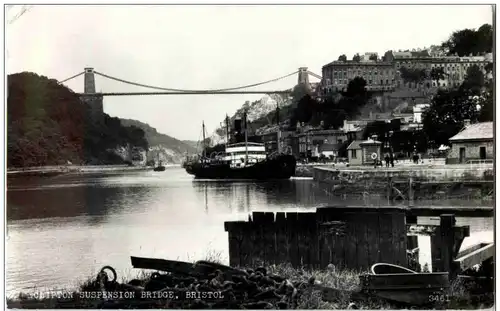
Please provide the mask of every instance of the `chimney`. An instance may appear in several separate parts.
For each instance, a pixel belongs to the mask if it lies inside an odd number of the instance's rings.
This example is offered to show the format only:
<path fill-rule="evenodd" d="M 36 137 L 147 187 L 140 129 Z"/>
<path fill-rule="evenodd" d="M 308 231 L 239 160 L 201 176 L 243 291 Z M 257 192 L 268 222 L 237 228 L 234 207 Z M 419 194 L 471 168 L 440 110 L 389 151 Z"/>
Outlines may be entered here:
<path fill-rule="evenodd" d="M 470 124 L 470 119 L 464 119 L 464 127 L 466 127 L 470 126 L 471 122 Z"/>

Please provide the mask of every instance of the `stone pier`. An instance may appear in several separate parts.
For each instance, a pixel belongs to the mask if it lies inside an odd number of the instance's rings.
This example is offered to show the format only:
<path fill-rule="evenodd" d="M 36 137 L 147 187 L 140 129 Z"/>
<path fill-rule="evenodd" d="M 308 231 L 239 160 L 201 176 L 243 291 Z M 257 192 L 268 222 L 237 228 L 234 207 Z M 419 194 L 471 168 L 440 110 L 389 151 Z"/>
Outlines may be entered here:
<path fill-rule="evenodd" d="M 437 166 L 415 165 L 390 168 L 356 167 L 344 167 L 340 168 L 330 167 L 315 167 L 313 171 L 313 179 L 321 184 L 331 194 L 347 194 L 351 193 L 376 194 L 384 194 L 391 198 L 398 197 L 405 199 L 424 197 L 439 195 L 444 198 L 452 196 L 491 196 L 494 188 L 493 164 L 478 164 L 476 165 L 441 165 Z"/>

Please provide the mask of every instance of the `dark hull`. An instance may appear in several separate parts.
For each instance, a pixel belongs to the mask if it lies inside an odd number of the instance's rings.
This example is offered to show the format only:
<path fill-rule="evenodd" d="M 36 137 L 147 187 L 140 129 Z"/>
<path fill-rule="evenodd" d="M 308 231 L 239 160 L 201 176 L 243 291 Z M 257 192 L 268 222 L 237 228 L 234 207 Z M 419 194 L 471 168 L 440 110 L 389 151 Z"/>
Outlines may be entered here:
<path fill-rule="evenodd" d="M 166 168 L 163 166 L 158 166 L 160 167 L 156 167 L 152 170 L 157 171 L 165 171 Z"/>
<path fill-rule="evenodd" d="M 258 180 L 277 179 L 288 179 L 295 174 L 296 160 L 294 156 L 290 155 L 279 155 L 277 157 L 260 162 L 248 167 L 242 168 L 232 168 L 227 164 L 223 163 L 217 164 L 210 164 L 194 163 L 186 165 L 185 166 L 186 171 L 197 178 L 204 179 L 254 179 Z"/>

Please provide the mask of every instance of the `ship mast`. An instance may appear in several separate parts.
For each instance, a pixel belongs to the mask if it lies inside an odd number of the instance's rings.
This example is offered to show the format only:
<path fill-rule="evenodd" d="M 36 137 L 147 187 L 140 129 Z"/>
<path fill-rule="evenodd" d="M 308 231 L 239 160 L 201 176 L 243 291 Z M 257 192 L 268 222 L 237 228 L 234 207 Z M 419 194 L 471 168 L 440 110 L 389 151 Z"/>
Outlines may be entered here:
<path fill-rule="evenodd" d="M 247 113 L 245 110 L 244 115 L 244 120 L 245 144 L 245 165 L 247 165 L 248 161 L 248 134 L 247 129 L 248 131 L 247 120 Z"/>
<path fill-rule="evenodd" d="M 205 142 L 206 141 L 205 134 L 205 125 L 203 120 L 202 124 L 203 138 L 203 144 L 202 142 L 203 150 L 202 152 L 203 158 L 205 158 L 206 149 Z"/>

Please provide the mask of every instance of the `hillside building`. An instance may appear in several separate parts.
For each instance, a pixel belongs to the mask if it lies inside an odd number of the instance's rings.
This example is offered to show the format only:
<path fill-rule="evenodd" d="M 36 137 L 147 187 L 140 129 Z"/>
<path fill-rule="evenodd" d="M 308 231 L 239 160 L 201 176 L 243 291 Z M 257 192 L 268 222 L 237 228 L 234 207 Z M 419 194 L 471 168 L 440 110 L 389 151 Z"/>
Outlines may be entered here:
<path fill-rule="evenodd" d="M 361 77 L 367 82 L 366 89 L 369 91 L 390 91 L 394 90 L 394 78 L 395 72 L 392 63 L 375 61 L 366 61 L 364 60 L 359 62 L 351 61 L 334 61 L 322 67 L 322 75 L 323 79 L 322 83 L 323 93 L 328 94 L 341 91 L 346 91 L 350 81 L 357 77 Z"/>

